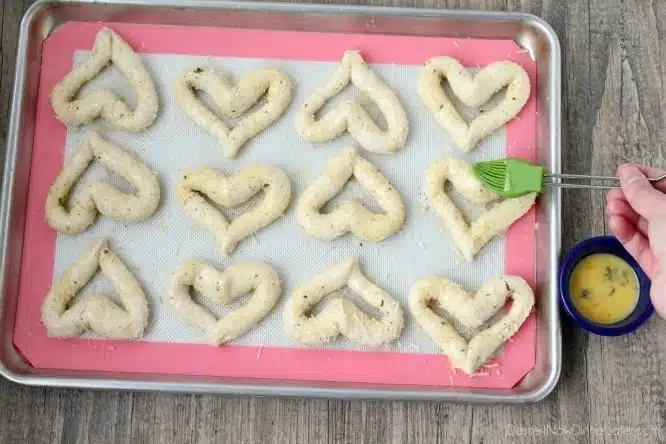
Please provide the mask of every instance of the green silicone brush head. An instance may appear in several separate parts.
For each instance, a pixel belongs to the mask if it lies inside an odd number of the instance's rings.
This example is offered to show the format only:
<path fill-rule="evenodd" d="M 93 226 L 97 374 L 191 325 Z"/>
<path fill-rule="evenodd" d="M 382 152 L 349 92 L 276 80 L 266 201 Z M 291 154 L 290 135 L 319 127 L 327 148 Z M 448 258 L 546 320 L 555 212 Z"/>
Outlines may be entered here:
<path fill-rule="evenodd" d="M 491 161 L 481 162 L 474 164 L 474 170 L 478 177 L 483 182 L 492 190 L 503 197 L 518 197 L 533 192 L 541 193 L 543 189 L 543 167 L 533 165 L 521 159 L 513 158 Z"/>

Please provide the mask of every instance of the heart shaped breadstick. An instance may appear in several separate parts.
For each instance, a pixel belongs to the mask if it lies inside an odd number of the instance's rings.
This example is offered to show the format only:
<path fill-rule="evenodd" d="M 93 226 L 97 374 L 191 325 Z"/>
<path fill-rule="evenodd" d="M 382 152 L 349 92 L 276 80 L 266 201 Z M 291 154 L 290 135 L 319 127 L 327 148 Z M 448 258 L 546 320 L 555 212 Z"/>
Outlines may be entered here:
<path fill-rule="evenodd" d="M 360 239 L 376 242 L 395 234 L 403 224 L 405 217 L 405 208 L 402 198 L 392 185 L 373 164 L 361 157 L 355 148 L 346 148 L 331 158 L 323 174 L 309 187 L 305 190 L 299 199 L 296 210 L 297 220 L 306 233 L 314 237 L 325 240 L 332 240 L 350 231 Z M 321 208 L 336 195 L 340 192 L 346 183 L 353 176 L 366 191 L 380 204 L 386 213 L 378 214 L 367 209 L 358 201 L 346 202 L 327 214 L 320 213 Z"/>
<path fill-rule="evenodd" d="M 465 69 L 456 59 L 449 57 L 435 57 L 428 60 L 421 71 L 418 82 L 418 91 L 422 101 L 435 116 L 440 125 L 447 131 L 455 143 L 462 151 L 467 152 L 473 149 L 479 141 L 492 133 L 518 114 L 528 100 L 530 93 L 530 80 L 524 69 L 516 63 L 505 61 L 491 63 L 474 76 Z M 506 95 L 496 107 L 483 113 L 467 124 L 445 93 L 441 83 L 444 79 L 448 81 L 454 93 L 466 106 L 477 108 L 486 102 L 501 89 L 506 87 Z"/>
<path fill-rule="evenodd" d="M 395 93 L 376 75 L 370 69 L 357 51 L 346 51 L 340 67 L 328 83 L 315 91 L 298 112 L 296 122 L 297 131 L 302 137 L 311 142 L 323 142 L 333 140 L 348 130 L 354 139 L 366 150 L 377 153 L 390 154 L 404 146 L 409 130 L 409 125 L 405 111 Z M 350 82 L 369 97 L 377 106 L 384 116 L 388 127 L 387 131 L 381 130 L 364 109 L 358 101 L 345 101 L 327 113 L 318 120 L 315 115 L 327 101 L 342 91 Z"/>
<path fill-rule="evenodd" d="M 223 147 L 224 155 L 228 158 L 233 158 L 245 142 L 269 126 L 282 115 L 291 101 L 292 87 L 289 78 L 277 69 L 259 69 L 248 73 L 234 86 L 228 78 L 212 69 L 196 68 L 179 74 L 175 84 L 175 96 L 184 112 L 198 125 L 214 136 Z M 266 95 L 266 100 L 264 104 L 244 118 L 232 129 L 225 123 L 196 96 L 195 90 L 201 90 L 208 94 L 222 115 L 226 117 L 235 117 L 243 114 L 259 102 L 262 96 Z"/>
<path fill-rule="evenodd" d="M 129 339 L 141 337 L 148 323 L 149 311 L 147 300 L 140 284 L 117 256 L 109 249 L 105 240 L 101 240 L 87 248 L 81 257 L 64 272 L 55 282 L 43 302 L 41 314 L 41 318 L 48 331 L 48 335 L 54 337 L 75 337 L 88 329 L 106 338 L 115 339 Z M 80 289 L 94 276 L 98 269 L 107 277 L 116 291 L 122 303 L 122 309 L 106 296 L 94 295 L 79 300 L 72 304 L 72 300 Z"/>
<path fill-rule="evenodd" d="M 70 234 L 82 232 L 92 224 L 98 212 L 108 217 L 126 221 L 140 221 L 149 218 L 156 210 L 160 201 L 160 186 L 156 175 L 127 152 L 105 140 L 94 132 L 90 132 L 85 137 L 79 151 L 71 158 L 58 175 L 49 190 L 45 205 L 46 222 L 55 230 Z M 65 205 L 72 188 L 93 161 L 99 162 L 109 170 L 123 177 L 137 189 L 134 194 L 123 193 L 110 184 L 102 182 L 89 182 L 82 184 L 80 189 L 72 198 L 71 208 L 67 210 Z"/>
<path fill-rule="evenodd" d="M 486 204 L 500 198 L 477 178 L 471 165 L 461 159 L 453 158 L 444 158 L 428 167 L 426 174 L 426 194 L 433 207 L 451 234 L 457 247 L 468 262 L 473 261 L 475 254 L 495 236 L 503 232 L 526 213 L 535 202 L 536 194 L 532 193 L 520 197 L 507 199 L 496 204 L 469 225 L 464 216 L 448 196 L 444 188 L 445 182 L 450 181 L 455 189 L 461 193 L 465 198 L 477 204 Z"/>
<path fill-rule="evenodd" d="M 235 175 L 228 177 L 212 169 L 202 168 L 187 171 L 177 185 L 176 190 L 177 199 L 189 216 L 194 218 L 199 225 L 214 234 L 219 249 L 226 255 L 232 254 L 238 242 L 273 222 L 285 212 L 291 200 L 291 184 L 287 175 L 277 167 L 269 165 L 260 165 L 242 168 Z M 206 198 L 207 197 L 217 204 L 229 208 L 236 207 L 246 202 L 263 189 L 265 197 L 256 205 L 229 223 L 225 218 Z"/>
<path fill-rule="evenodd" d="M 463 370 L 466 374 L 473 374 L 502 344 L 516 333 L 529 315 L 534 304 L 534 294 L 529 285 L 519 276 L 505 276 L 493 279 L 473 295 L 458 285 L 438 276 L 430 276 L 419 280 L 412 286 L 409 296 L 409 309 L 419 325 L 450 359 L 453 367 Z M 430 304 L 435 303 L 452 317 L 466 327 L 472 329 L 477 329 L 482 326 L 503 307 L 509 297 L 513 301 L 507 314 L 491 326 L 477 333 L 467 342 L 449 323 L 430 308 Z"/>
<path fill-rule="evenodd" d="M 183 264 L 170 276 L 166 286 L 167 300 L 182 318 L 208 332 L 211 342 L 216 345 L 231 341 L 243 335 L 262 320 L 274 307 L 282 291 L 280 279 L 275 271 L 269 265 L 259 262 L 246 262 L 233 265 L 221 272 L 207 262 L 191 261 Z M 253 296 L 247 304 L 218 319 L 206 309 L 192 300 L 190 287 L 211 301 L 228 304 L 254 290 Z"/>
<path fill-rule="evenodd" d="M 114 32 L 107 28 L 103 28 L 96 35 L 91 57 L 83 64 L 72 69 L 54 88 L 51 94 L 51 103 L 58 119 L 68 125 L 77 126 L 88 123 L 101 116 L 117 128 L 132 132 L 138 132 L 151 126 L 157 115 L 159 105 L 156 90 L 152 79 L 140 57 L 133 51 L 131 47 Z M 101 72 L 110 63 L 115 64 L 134 89 L 136 93 L 136 106 L 133 111 L 124 101 L 111 91 L 104 89 L 96 89 L 80 99 L 75 99 L 76 94 L 82 86 Z"/>
<path fill-rule="evenodd" d="M 356 258 L 349 257 L 329 267 L 325 271 L 314 276 L 312 280 L 296 288 L 287 302 L 284 314 L 285 328 L 300 342 L 306 344 L 321 344 L 331 341 L 341 334 L 353 341 L 363 345 L 374 346 L 390 343 L 399 336 L 404 326 L 404 315 L 399 303 L 389 294 L 364 276 Z M 341 290 L 346 286 L 383 315 L 380 319 L 376 319 L 363 312 L 353 302 L 343 297 Z M 312 308 L 325 297 L 335 293 L 318 315 L 311 315 Z"/>

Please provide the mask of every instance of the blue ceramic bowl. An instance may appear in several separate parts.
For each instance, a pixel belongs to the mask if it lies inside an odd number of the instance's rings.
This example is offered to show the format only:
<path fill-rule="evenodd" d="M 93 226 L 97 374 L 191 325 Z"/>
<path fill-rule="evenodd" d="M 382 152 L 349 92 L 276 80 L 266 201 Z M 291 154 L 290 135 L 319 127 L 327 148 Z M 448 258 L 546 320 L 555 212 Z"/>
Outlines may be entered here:
<path fill-rule="evenodd" d="M 595 334 L 606 336 L 618 336 L 633 332 L 648 320 L 654 311 L 649 295 L 651 283 L 647 276 L 638 264 L 615 237 L 609 236 L 600 236 L 588 239 L 575 246 L 569 253 L 560 267 L 559 284 L 560 299 L 563 306 L 574 321 L 584 329 Z M 614 324 L 603 325 L 593 322 L 586 318 L 577 311 L 570 297 L 569 290 L 569 278 L 574 268 L 580 260 L 592 254 L 606 253 L 615 255 L 626 261 L 634 270 L 639 282 L 639 298 L 636 308 L 626 319 Z"/>

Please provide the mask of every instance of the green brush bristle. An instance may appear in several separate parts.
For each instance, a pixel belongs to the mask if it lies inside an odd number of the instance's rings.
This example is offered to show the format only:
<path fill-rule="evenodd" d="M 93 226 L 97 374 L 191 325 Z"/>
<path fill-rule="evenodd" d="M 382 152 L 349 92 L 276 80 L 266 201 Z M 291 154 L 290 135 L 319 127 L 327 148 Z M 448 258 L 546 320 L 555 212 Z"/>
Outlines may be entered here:
<path fill-rule="evenodd" d="M 478 177 L 493 191 L 504 197 L 517 197 L 532 192 L 541 192 L 543 187 L 543 167 L 533 165 L 521 159 L 509 158 L 494 161 L 480 162 L 474 165 L 474 170 Z"/>
<path fill-rule="evenodd" d="M 506 165 L 504 161 L 500 160 L 498 161 L 494 161 L 480 162 L 474 165 L 474 170 L 477 175 L 489 188 L 498 193 L 502 193 L 504 189 L 506 178 Z"/>

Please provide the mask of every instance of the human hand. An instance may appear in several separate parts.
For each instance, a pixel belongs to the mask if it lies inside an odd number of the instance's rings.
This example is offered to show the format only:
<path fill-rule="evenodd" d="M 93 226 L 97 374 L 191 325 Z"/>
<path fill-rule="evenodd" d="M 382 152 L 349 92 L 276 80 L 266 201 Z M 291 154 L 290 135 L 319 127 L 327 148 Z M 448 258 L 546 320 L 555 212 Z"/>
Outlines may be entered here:
<path fill-rule="evenodd" d="M 656 177 L 662 175 L 664 171 L 649 167 L 627 164 L 618 166 L 617 173 L 620 178 L 621 188 L 610 190 L 607 195 L 606 213 L 609 217 L 609 228 L 630 254 L 635 258 L 652 282 L 650 297 L 656 311 L 662 317 L 666 319 L 666 180 L 653 184 L 647 181 L 646 177 Z"/>

